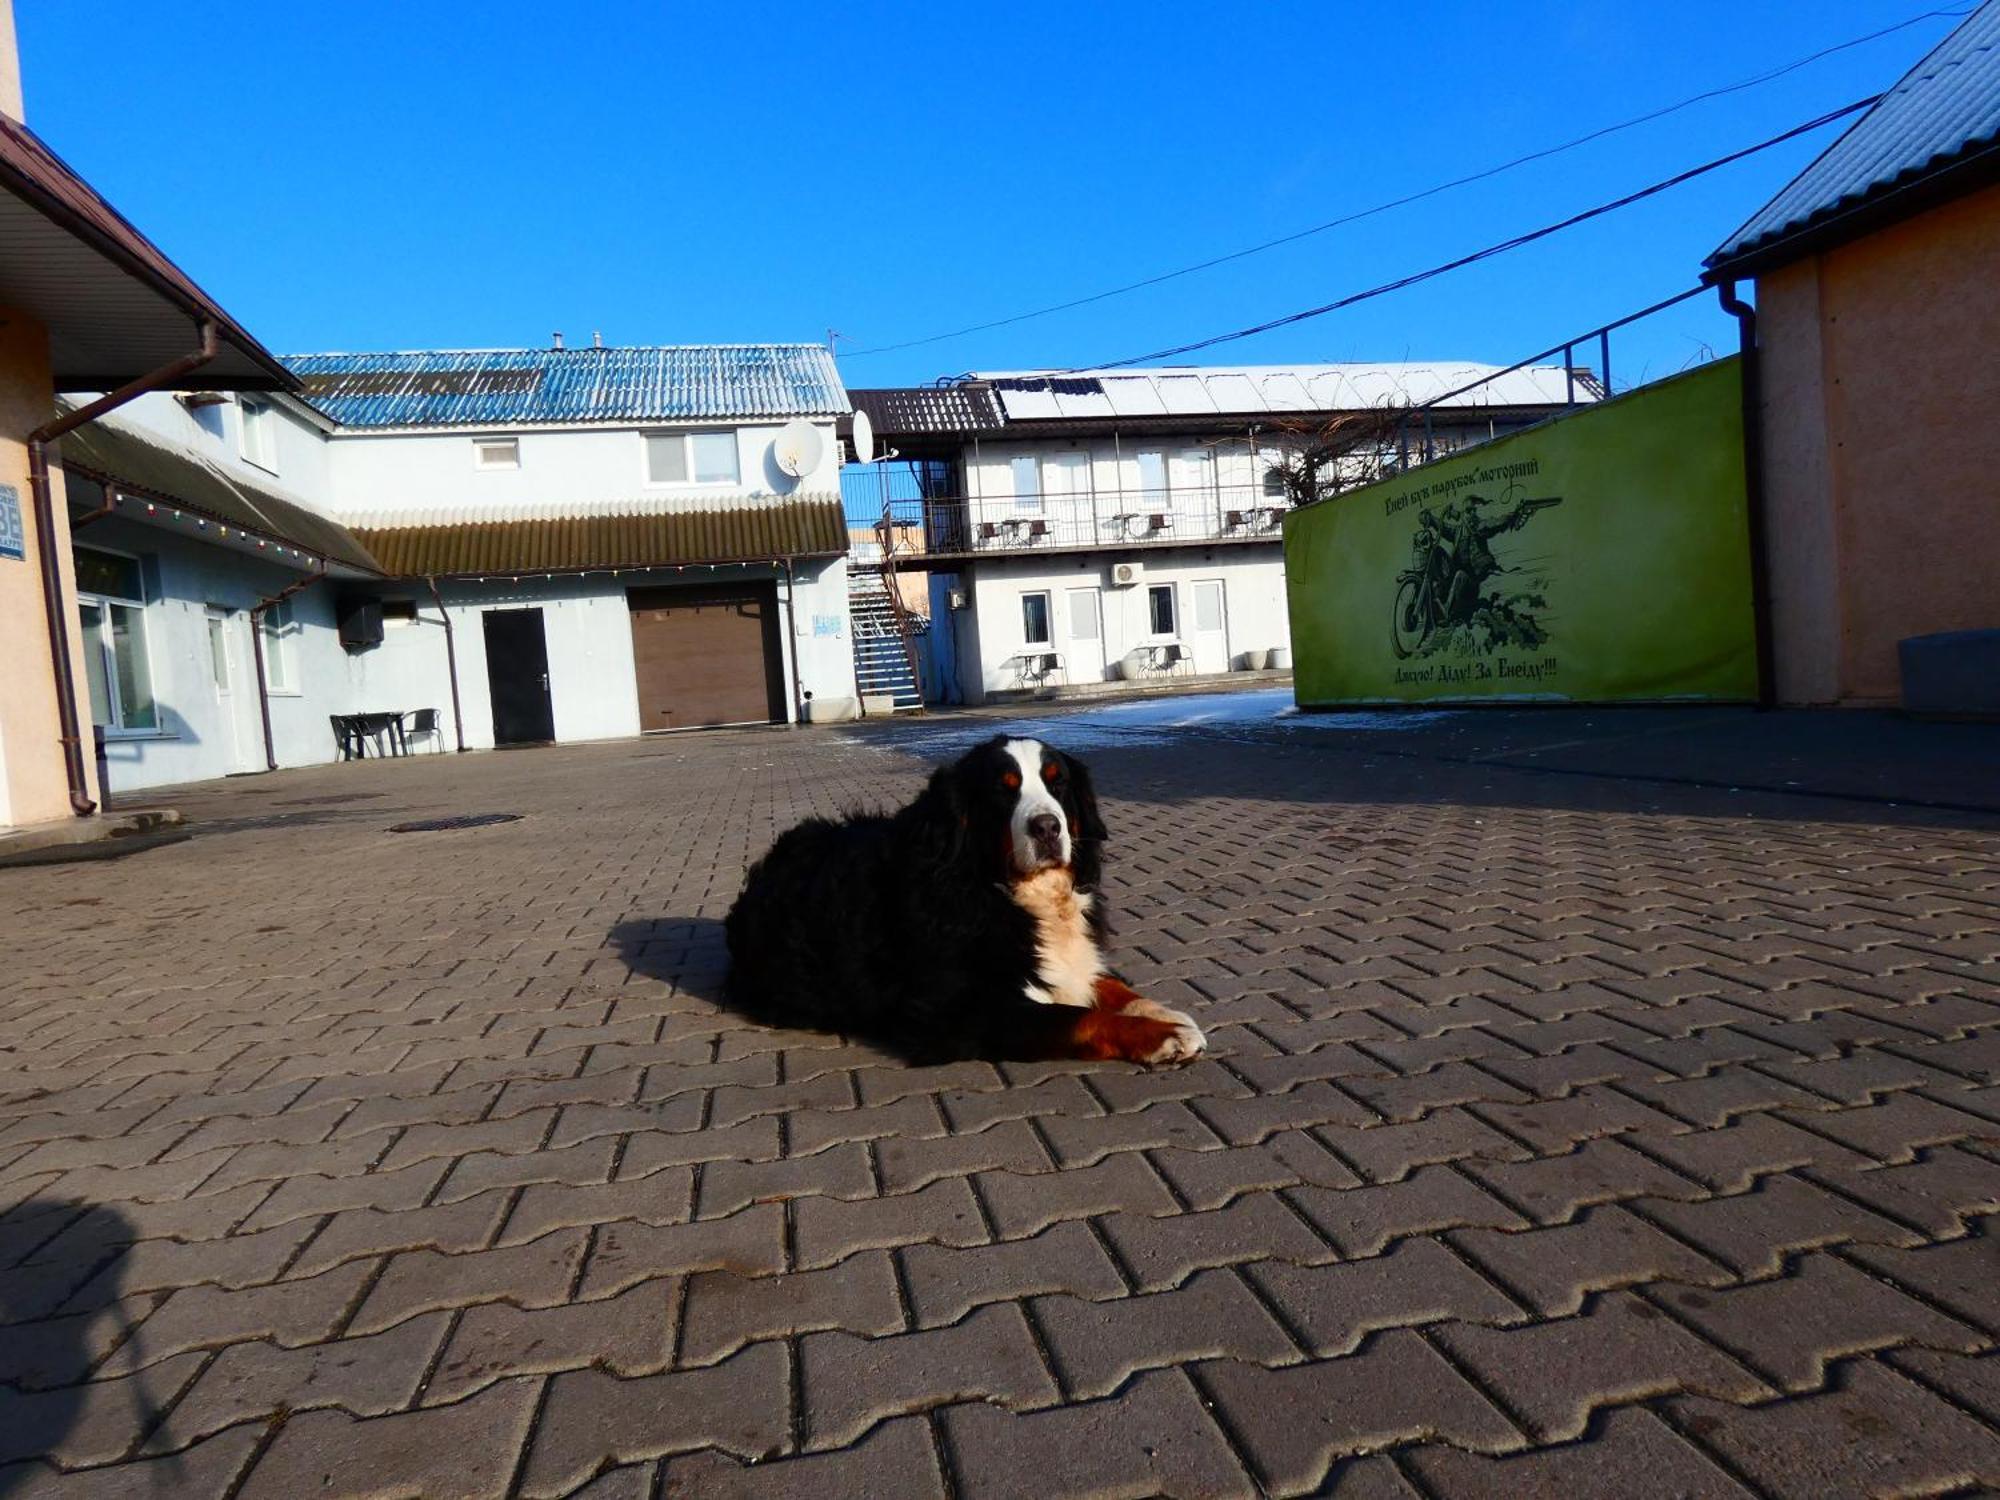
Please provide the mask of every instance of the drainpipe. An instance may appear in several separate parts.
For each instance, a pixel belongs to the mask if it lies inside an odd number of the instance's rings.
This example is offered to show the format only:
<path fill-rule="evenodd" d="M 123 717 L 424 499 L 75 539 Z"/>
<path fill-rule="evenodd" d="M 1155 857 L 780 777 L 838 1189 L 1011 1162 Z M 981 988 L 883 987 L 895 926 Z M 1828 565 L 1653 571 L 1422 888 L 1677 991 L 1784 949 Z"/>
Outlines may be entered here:
<path fill-rule="evenodd" d="M 291 584 L 253 606 L 249 615 L 253 649 L 254 669 L 259 701 L 264 747 L 268 770 L 277 771 L 264 656 L 261 641 L 261 626 L 264 615 L 271 607 L 326 577 L 326 564 L 323 558 L 312 574 Z"/>
<path fill-rule="evenodd" d="M 1757 341 L 1756 310 L 1737 295 L 1737 282 L 1733 278 L 1717 283 L 1722 309 L 1737 320 L 1739 332 L 1744 460 L 1759 710 L 1768 710 L 1776 704 L 1775 659 L 1770 591 L 1768 533 L 1761 422 L 1761 365 Z"/>
<path fill-rule="evenodd" d="M 785 601 L 786 628 L 788 636 L 789 655 L 792 663 L 791 679 L 794 725 L 805 725 L 806 713 L 800 693 L 799 646 L 793 600 L 796 584 L 793 558 L 786 557 L 778 560 L 783 568 L 786 582 Z"/>
<path fill-rule="evenodd" d="M 55 512 L 46 446 L 91 420 L 210 362 L 220 350 L 218 326 L 210 319 L 198 323 L 199 347 L 193 352 L 37 428 L 26 437 L 30 487 L 37 532 L 38 555 L 58 711 L 59 740 L 62 747 L 71 806 L 76 816 L 89 817 L 98 807 L 90 797 L 70 649 L 69 611 L 62 594 L 61 555 L 55 540 Z"/>
<path fill-rule="evenodd" d="M 446 636 L 448 668 L 457 749 L 460 754 L 466 752 L 455 649 L 454 627 L 443 602 L 436 576 L 426 576 L 425 581 L 440 613 Z"/>

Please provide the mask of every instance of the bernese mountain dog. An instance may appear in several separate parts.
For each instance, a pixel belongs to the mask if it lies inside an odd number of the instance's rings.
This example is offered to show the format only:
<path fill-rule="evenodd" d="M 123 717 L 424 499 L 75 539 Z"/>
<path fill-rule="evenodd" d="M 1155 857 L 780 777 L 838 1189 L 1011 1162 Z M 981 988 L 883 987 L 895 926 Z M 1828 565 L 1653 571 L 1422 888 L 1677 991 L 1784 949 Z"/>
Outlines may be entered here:
<path fill-rule="evenodd" d="M 809 820 L 785 832 L 751 871 L 726 921 L 730 1003 L 759 1020 L 866 1037 L 919 1060 L 959 1057 L 1123 1059 L 1149 1065 L 1185 1063 L 1203 1051 L 1205 1038 L 1191 1017 L 1143 998 L 1106 967 L 1103 948 L 1108 929 L 1100 879 L 1105 828 L 1084 762 L 1030 739 L 999 736 L 935 771 L 917 799 L 893 814 Z"/>

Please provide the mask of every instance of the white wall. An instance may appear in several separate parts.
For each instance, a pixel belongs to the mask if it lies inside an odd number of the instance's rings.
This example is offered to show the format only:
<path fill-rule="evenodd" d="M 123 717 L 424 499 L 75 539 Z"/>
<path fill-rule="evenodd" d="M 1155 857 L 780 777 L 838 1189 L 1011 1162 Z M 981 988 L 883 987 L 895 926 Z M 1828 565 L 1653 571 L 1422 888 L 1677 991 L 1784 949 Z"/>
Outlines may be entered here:
<path fill-rule="evenodd" d="M 1054 651 L 1065 658 L 1065 673 L 1052 681 L 1072 683 L 1112 680 L 1112 666 L 1147 644 L 1164 640 L 1150 631 L 1147 585 L 1177 585 L 1178 639 L 1187 641 L 1193 608 L 1191 586 L 1197 579 L 1223 582 L 1228 669 L 1239 667 L 1244 652 L 1290 645 L 1282 546 L 1257 543 L 1236 547 L 1136 549 L 1130 553 L 982 559 L 966 572 L 970 609 L 960 617 L 960 677 L 968 702 L 1024 686 L 1014 659 L 1023 653 Z M 1071 638 L 1071 589 L 1096 589 L 1102 620 L 1102 664 Z M 1053 641 L 1046 646 L 1024 641 L 1022 595 L 1041 590 L 1051 594 Z M 1126 589 L 1109 586 L 1111 565 L 1121 559 L 1143 564 L 1144 582 Z"/>
<path fill-rule="evenodd" d="M 336 516 L 363 516 L 373 526 L 400 513 L 463 510 L 472 516 L 481 505 L 521 508 L 568 501 L 721 497 L 838 491 L 838 448 L 831 420 L 814 424 L 822 433 L 822 457 L 818 469 L 798 480 L 779 471 L 772 457 L 773 441 L 784 423 L 754 423 L 737 428 L 740 483 L 735 486 L 648 486 L 644 435 L 658 431 L 717 431 L 729 423 L 699 423 L 508 432 L 502 429 L 388 434 L 343 431 L 328 442 Z M 520 462 L 516 469 L 481 470 L 475 467 L 474 437 L 517 436 Z"/>
<path fill-rule="evenodd" d="M 143 426 L 265 484 L 290 493 L 317 510 L 330 511 L 333 501 L 329 447 L 322 428 L 280 397 L 262 397 L 271 405 L 275 420 L 275 469 L 265 469 L 242 458 L 242 415 L 239 397 L 229 397 L 219 403 L 189 410 L 174 394 L 153 391 L 116 410 L 116 419 Z"/>

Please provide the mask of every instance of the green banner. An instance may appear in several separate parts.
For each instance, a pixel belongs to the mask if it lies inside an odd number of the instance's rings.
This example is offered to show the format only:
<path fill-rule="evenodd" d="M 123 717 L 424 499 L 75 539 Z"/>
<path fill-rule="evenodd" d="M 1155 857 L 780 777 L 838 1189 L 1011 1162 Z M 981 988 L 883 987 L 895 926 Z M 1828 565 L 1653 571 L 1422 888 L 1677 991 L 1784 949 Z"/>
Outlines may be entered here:
<path fill-rule="evenodd" d="M 1756 696 L 1756 673 L 1737 359 L 1731 357 L 1290 514 L 1283 527 L 1297 697 L 1302 706 L 1462 700 L 1594 701 L 1749 700 Z"/>

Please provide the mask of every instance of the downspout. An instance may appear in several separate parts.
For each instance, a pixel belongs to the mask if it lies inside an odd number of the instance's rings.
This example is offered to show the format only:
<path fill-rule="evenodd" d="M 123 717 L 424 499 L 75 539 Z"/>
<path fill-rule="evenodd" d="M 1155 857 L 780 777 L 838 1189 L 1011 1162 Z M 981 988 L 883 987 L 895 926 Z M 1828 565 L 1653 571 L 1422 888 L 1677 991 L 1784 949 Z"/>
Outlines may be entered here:
<path fill-rule="evenodd" d="M 50 644 L 59 729 L 71 807 L 76 816 L 88 817 L 98 809 L 90 797 L 71 656 L 68 610 L 63 599 L 60 552 L 55 541 L 55 513 L 46 446 L 97 417 L 206 364 L 220 351 L 219 329 L 211 319 L 198 323 L 200 341 L 197 350 L 35 429 L 26 439 L 31 495 L 37 530 L 38 558 Z"/>
<path fill-rule="evenodd" d="M 1770 586 L 1767 515 L 1761 422 L 1761 365 L 1757 339 L 1756 310 L 1737 295 L 1737 281 L 1732 278 L 1717 283 L 1722 309 L 1737 319 L 1739 334 L 1744 462 L 1759 710 L 1769 710 L 1776 704 L 1775 657 Z"/>
<path fill-rule="evenodd" d="M 327 572 L 325 560 L 321 559 L 315 571 L 305 578 L 298 580 L 253 606 L 249 613 L 256 683 L 258 694 L 267 770 L 277 771 L 264 656 L 261 641 L 261 626 L 264 615 L 273 606 L 324 578 Z"/>
<path fill-rule="evenodd" d="M 454 627 L 442 600 L 436 577 L 427 575 L 425 581 L 440 613 L 446 636 L 448 671 L 454 720 L 455 735 L 458 753 L 464 753 L 467 747 L 464 739 L 458 675 L 456 661 Z"/>
<path fill-rule="evenodd" d="M 783 568 L 786 582 L 785 603 L 786 630 L 788 637 L 788 650 L 780 656 L 789 655 L 792 665 L 790 686 L 793 703 L 793 721 L 795 725 L 805 725 L 806 712 L 800 690 L 799 648 L 793 599 L 796 583 L 793 559 L 789 556 L 778 560 Z"/>

